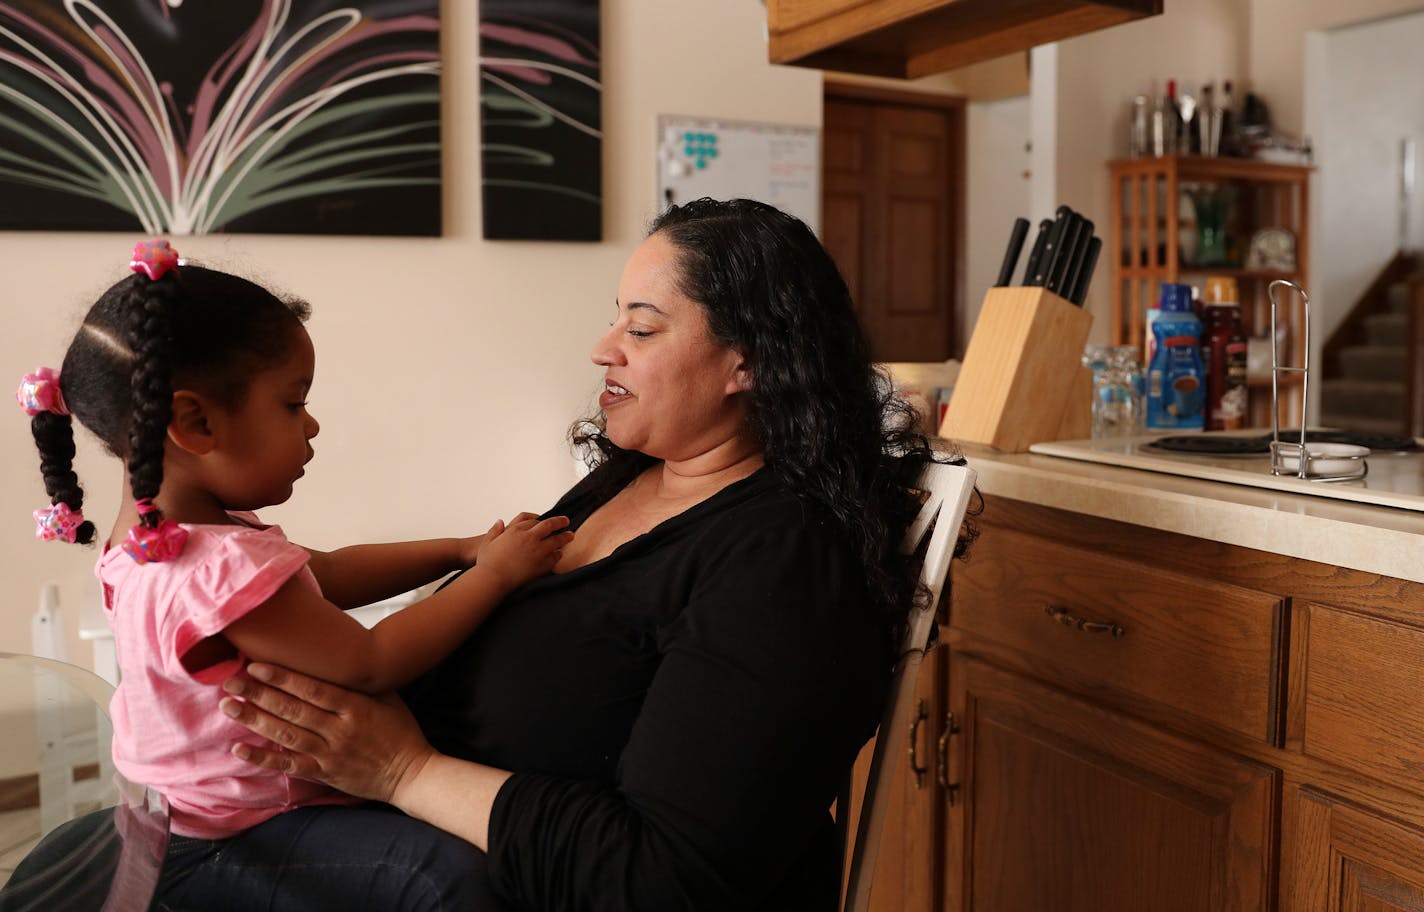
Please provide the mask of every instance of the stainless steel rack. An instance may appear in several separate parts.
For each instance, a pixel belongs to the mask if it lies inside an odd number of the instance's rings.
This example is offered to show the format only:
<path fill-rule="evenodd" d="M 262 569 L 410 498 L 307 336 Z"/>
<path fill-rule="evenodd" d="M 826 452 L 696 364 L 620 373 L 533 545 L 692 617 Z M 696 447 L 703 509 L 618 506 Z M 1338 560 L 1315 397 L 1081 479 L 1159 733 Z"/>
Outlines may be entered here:
<path fill-rule="evenodd" d="M 1310 295 L 1299 285 L 1286 279 L 1276 279 L 1269 284 L 1270 326 L 1277 327 L 1277 290 L 1283 287 L 1293 290 L 1302 299 L 1303 327 L 1303 351 L 1301 365 L 1280 365 L 1276 333 L 1271 333 L 1271 353 L 1272 429 L 1270 470 L 1273 475 L 1293 475 L 1302 479 L 1325 481 L 1346 481 L 1364 477 L 1368 468 L 1366 457 L 1369 453 L 1349 454 L 1312 452 L 1307 445 L 1307 410 L 1309 398 L 1309 373 L 1311 344 Z M 1299 442 L 1285 442 L 1280 439 L 1279 416 L 1279 388 L 1281 374 L 1301 374 L 1299 423 L 1300 433 Z M 1286 460 L 1294 460 L 1294 471 L 1286 467 Z"/>

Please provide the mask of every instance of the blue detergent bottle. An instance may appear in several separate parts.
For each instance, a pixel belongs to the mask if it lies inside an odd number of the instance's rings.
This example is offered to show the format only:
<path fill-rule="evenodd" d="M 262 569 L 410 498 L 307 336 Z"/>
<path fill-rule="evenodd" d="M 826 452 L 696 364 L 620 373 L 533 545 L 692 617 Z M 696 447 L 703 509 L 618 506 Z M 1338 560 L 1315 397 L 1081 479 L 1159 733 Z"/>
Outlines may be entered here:
<path fill-rule="evenodd" d="M 1160 294 L 1160 316 L 1151 324 L 1156 347 L 1148 367 L 1146 424 L 1149 429 L 1203 429 L 1204 373 L 1199 347 L 1202 325 L 1192 308 L 1191 285 L 1164 282 Z"/>

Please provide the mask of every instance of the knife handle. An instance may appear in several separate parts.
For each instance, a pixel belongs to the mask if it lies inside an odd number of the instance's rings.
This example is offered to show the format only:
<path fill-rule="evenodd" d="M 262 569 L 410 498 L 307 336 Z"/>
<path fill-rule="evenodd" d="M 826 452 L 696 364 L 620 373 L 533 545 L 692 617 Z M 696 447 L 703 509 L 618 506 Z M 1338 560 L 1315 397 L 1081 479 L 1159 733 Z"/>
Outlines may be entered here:
<path fill-rule="evenodd" d="M 1034 275 L 1043 256 L 1043 252 L 1047 241 L 1047 235 L 1053 224 L 1052 220 L 1044 219 L 1040 223 L 1037 235 L 1026 264 L 1023 281 L 1023 285 L 1032 285 Z"/>
<path fill-rule="evenodd" d="M 1024 245 L 1029 227 L 1029 223 L 1027 219 L 1020 217 L 1015 219 L 1012 229 L 1008 245 L 995 286 L 1002 287 L 1010 284 L 1014 270 Z"/>
<path fill-rule="evenodd" d="M 1073 249 L 1069 253 L 1068 263 L 1056 293 L 1070 301 L 1072 293 L 1076 290 L 1091 241 L 1094 236 L 1095 224 L 1084 217 Z"/>
<path fill-rule="evenodd" d="M 1076 286 L 1070 299 L 1073 304 L 1081 306 L 1084 302 L 1102 245 L 1101 238 L 1093 237 L 1089 244 Z"/>
<path fill-rule="evenodd" d="M 1064 222 L 1055 251 L 1046 272 L 1044 286 L 1050 291 L 1060 296 L 1064 296 L 1063 285 L 1085 220 L 1075 212 L 1070 211 Z"/>
<path fill-rule="evenodd" d="M 1055 218 L 1050 229 L 1049 235 L 1032 284 L 1046 287 L 1051 277 L 1054 269 L 1060 265 L 1065 242 L 1069 239 L 1071 230 L 1076 220 L 1082 219 L 1075 211 L 1065 204 L 1060 204 L 1055 211 Z"/>

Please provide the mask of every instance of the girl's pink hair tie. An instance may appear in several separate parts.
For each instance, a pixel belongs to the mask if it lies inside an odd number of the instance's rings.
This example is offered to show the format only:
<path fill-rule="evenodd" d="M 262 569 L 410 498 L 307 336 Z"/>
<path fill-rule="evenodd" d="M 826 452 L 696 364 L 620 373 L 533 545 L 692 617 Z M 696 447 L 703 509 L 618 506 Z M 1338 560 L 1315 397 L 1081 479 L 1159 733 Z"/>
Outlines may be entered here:
<path fill-rule="evenodd" d="M 180 556 L 190 533 L 172 519 L 163 519 L 156 528 L 149 528 L 141 524 L 131 527 L 121 547 L 123 551 L 139 564 L 164 561 Z M 149 497 L 135 503 L 140 516 L 158 511 Z"/>
<path fill-rule="evenodd" d="M 60 388 L 60 373 L 52 368 L 38 367 L 34 373 L 25 374 L 16 392 L 16 398 L 24 412 L 31 417 L 46 412 L 61 415 L 70 415 Z"/>
<path fill-rule="evenodd" d="M 66 504 L 61 502 L 45 509 L 35 510 L 33 514 L 36 524 L 36 538 L 45 541 L 63 540 L 73 544 L 76 540 L 78 527 L 84 522 L 82 511 L 73 510 Z"/>
<path fill-rule="evenodd" d="M 177 268 L 179 264 L 179 256 L 166 239 L 154 239 L 135 244 L 129 265 L 131 271 L 144 273 L 151 281 L 158 281 L 169 271 Z"/>

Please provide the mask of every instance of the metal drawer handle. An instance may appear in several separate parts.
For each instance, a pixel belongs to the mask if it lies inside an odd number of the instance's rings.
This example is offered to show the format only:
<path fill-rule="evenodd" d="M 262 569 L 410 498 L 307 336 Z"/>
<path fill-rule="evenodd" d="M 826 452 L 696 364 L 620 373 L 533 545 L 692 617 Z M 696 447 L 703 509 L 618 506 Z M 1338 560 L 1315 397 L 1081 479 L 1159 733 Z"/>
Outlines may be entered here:
<path fill-rule="evenodd" d="M 945 793 L 946 802 L 951 806 L 955 805 L 960 784 L 948 782 L 948 740 L 953 735 L 958 734 L 960 730 L 956 722 L 954 714 L 951 712 L 946 714 L 944 729 L 937 743 L 937 775 L 938 781 Z"/>
<path fill-rule="evenodd" d="M 1125 629 L 1114 622 L 1102 621 L 1090 621 L 1073 615 L 1063 608 L 1051 605 L 1045 605 L 1044 609 L 1046 614 L 1059 623 L 1089 633 L 1106 633 L 1115 638 L 1125 636 Z"/>
<path fill-rule="evenodd" d="M 917 713 L 915 719 L 910 723 L 908 734 L 908 756 L 910 769 L 915 774 L 915 789 L 923 788 L 924 778 L 928 768 L 919 764 L 917 752 L 917 735 L 920 724 L 928 718 L 925 701 L 920 699 L 917 705 Z"/>

